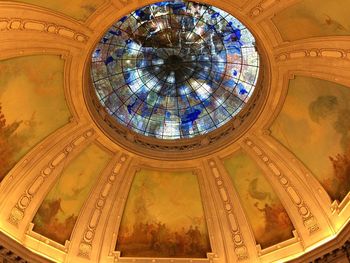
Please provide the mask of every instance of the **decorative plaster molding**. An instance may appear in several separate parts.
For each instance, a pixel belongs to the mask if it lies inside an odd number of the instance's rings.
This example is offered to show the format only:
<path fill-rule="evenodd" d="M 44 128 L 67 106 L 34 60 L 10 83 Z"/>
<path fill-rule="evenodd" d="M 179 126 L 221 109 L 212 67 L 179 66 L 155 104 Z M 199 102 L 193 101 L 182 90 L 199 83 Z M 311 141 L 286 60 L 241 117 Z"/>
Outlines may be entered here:
<path fill-rule="evenodd" d="M 51 263 L 53 262 L 41 256 L 36 254 L 32 251 L 27 248 L 2 232 L 0 230 L 0 262 L 6 263 L 26 263 L 30 262 L 41 263 Z"/>
<path fill-rule="evenodd" d="M 0 246 L 0 258 L 1 262 L 5 262 L 3 263 L 10 262 L 27 263 L 27 261 L 23 259 L 14 253 L 10 250 L 6 248 L 1 245 Z"/>
<path fill-rule="evenodd" d="M 102 211 L 105 205 L 105 201 L 108 197 L 111 189 L 115 183 L 116 179 L 119 174 L 122 167 L 125 163 L 128 157 L 127 155 L 122 155 L 119 160 L 116 164 L 111 175 L 107 179 L 99 194 L 99 198 L 95 201 L 95 209 L 91 213 L 90 219 L 89 221 L 89 225 L 85 227 L 84 235 L 80 243 L 79 248 L 78 256 L 89 259 L 91 254 L 92 249 L 92 245 L 95 234 L 96 229 L 98 225 Z"/>
<path fill-rule="evenodd" d="M 262 0 L 255 6 L 250 10 L 249 15 L 250 17 L 255 18 L 256 18 L 262 14 L 266 9 L 279 3 L 280 3 L 280 0 Z"/>
<path fill-rule="evenodd" d="M 282 52 L 275 56 L 275 58 L 277 62 L 281 62 L 293 59 L 308 58 L 324 58 L 322 57 L 328 58 L 341 59 L 350 60 L 350 49 L 348 50 L 342 49 L 324 48 L 320 49 L 316 48 L 313 48 L 309 49 L 305 49 L 293 50 L 285 52 Z"/>
<path fill-rule="evenodd" d="M 192 159 L 196 156 L 206 154 L 210 151 L 216 151 L 234 141 L 246 130 L 247 126 L 251 124 L 252 119 L 259 111 L 262 106 L 267 94 L 264 84 L 264 69 L 261 68 L 259 83 L 256 87 L 255 93 L 249 102 L 240 113 L 227 123 L 218 129 L 211 132 L 207 135 L 202 135 L 189 139 L 170 141 L 161 140 L 137 134 L 126 127 L 116 122 L 106 111 L 99 101 L 92 87 L 91 80 L 87 81 L 85 89 L 87 100 L 89 110 L 99 128 L 104 131 L 107 136 L 121 146 L 129 150 L 132 150 L 138 154 L 164 159 L 169 159 L 173 158 L 177 160 L 182 159 Z"/>
<path fill-rule="evenodd" d="M 17 204 L 13 207 L 9 216 L 8 220 L 12 225 L 18 226 L 19 222 L 24 218 L 25 211 L 29 205 L 34 196 L 39 190 L 41 186 L 49 175 L 62 163 L 75 148 L 91 137 L 95 132 L 91 129 L 80 136 L 75 138 L 69 144 L 65 146 L 64 150 L 59 154 L 54 157 L 41 171 L 40 173 L 33 182 L 22 195 L 17 202 Z"/>
<path fill-rule="evenodd" d="M 42 32 L 50 34 L 55 34 L 59 36 L 71 39 L 81 43 L 87 43 L 88 37 L 82 33 L 66 27 L 49 22 L 37 20 L 28 19 L 14 18 L 0 18 L 0 32 L 7 31 L 35 31 Z"/>
<path fill-rule="evenodd" d="M 253 151 L 264 163 L 267 167 L 272 173 L 272 174 L 278 178 L 278 181 L 283 188 L 291 199 L 298 210 L 299 214 L 302 218 L 304 226 L 308 229 L 310 234 L 311 234 L 319 230 L 319 226 L 317 220 L 314 216 L 309 209 L 307 205 L 293 185 L 288 179 L 287 177 L 282 174 L 280 170 L 274 162 L 270 160 L 270 159 L 263 150 L 251 141 L 248 138 L 245 142 Z"/>
<path fill-rule="evenodd" d="M 227 192 L 226 187 L 224 184 L 224 180 L 220 174 L 216 164 L 214 160 L 210 160 L 209 163 L 213 175 L 214 175 L 217 188 L 220 194 L 221 199 L 224 205 L 227 218 L 231 228 L 232 235 L 232 239 L 234 246 L 234 251 L 239 261 L 240 260 L 244 260 L 249 258 L 248 250 L 246 246 L 241 232 L 237 222 L 237 219 L 233 212 L 233 206 Z"/>
<path fill-rule="evenodd" d="M 350 262 L 345 260 L 350 260 L 350 223 L 345 228 L 341 230 L 335 238 L 330 241 L 319 246 L 311 250 L 304 254 L 299 257 L 292 260 L 288 261 L 288 263 L 297 263 L 312 262 L 316 263 L 321 262 L 334 262 L 332 263 L 341 262 Z"/>

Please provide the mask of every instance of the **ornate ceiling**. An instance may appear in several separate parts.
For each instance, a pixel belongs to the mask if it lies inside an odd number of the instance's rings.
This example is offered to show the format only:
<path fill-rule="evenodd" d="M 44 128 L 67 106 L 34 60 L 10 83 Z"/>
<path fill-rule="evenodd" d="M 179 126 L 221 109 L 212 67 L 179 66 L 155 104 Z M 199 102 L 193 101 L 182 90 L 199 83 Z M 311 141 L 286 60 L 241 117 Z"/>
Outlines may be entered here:
<path fill-rule="evenodd" d="M 39 255 L 34 261 L 80 262 L 284 262 L 298 257 L 336 238 L 349 222 L 350 154 L 350 60 L 349 37 L 350 31 L 349 4 L 347 0 L 327 1 L 305 0 L 199 1 L 216 6 L 235 16 L 251 30 L 257 40 L 257 46 L 261 56 L 262 76 L 258 81 L 260 91 L 249 107 L 236 118 L 216 131 L 189 141 L 184 140 L 159 143 L 151 139 L 145 139 L 126 129 L 116 129 L 106 124 L 106 113 L 94 105 L 90 75 L 91 55 L 95 46 L 111 25 L 127 14 L 153 1 L 98 0 L 45 1 L 28 0 L 24 1 L 0 1 L 0 232 L 24 250 Z"/>

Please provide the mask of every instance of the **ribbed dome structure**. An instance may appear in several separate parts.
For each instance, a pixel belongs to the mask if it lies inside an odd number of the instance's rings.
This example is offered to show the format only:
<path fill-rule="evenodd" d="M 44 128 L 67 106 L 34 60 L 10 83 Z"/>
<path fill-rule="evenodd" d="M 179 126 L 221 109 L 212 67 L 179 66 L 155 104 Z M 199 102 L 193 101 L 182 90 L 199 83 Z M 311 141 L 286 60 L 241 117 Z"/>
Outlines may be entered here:
<path fill-rule="evenodd" d="M 172 2 L 162 2 L 143 7 L 122 18 L 109 29 L 95 49 L 92 56 L 92 73 L 93 83 L 99 100 L 113 118 L 122 124 L 141 134 L 162 139 L 171 139 L 190 138 L 200 134 L 205 134 L 225 124 L 240 112 L 254 92 L 259 70 L 259 56 L 256 50 L 254 38 L 248 29 L 236 18 L 224 11 L 215 7 L 193 2 L 176 1 Z"/>
<path fill-rule="evenodd" d="M 350 33 L 349 0 L 326 1 L 306 0 L 297 1 L 261 0 L 170 1 L 82 0 L 59 1 L 19 0 L 0 3 L 0 262 L 54 262 L 191 263 L 312 262 L 319 258 L 341 262 L 349 258 L 350 178 L 350 52 L 349 47 Z"/>

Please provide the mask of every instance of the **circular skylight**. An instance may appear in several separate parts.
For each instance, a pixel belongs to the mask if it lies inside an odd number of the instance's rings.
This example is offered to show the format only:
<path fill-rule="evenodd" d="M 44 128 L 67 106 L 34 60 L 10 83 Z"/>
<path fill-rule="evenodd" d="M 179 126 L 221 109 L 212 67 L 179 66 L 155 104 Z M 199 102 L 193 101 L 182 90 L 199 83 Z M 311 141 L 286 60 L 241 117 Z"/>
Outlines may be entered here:
<path fill-rule="evenodd" d="M 215 7 L 188 1 L 177 0 L 155 3 L 137 10 L 117 21 L 102 38 L 92 54 L 92 77 L 95 90 L 99 101 L 116 121 L 140 134 L 161 139 L 172 139 L 189 138 L 210 132 L 225 124 L 240 112 L 252 95 L 257 81 L 259 69 L 259 56 L 255 47 L 255 39 L 249 30 L 236 18 L 224 11 Z"/>

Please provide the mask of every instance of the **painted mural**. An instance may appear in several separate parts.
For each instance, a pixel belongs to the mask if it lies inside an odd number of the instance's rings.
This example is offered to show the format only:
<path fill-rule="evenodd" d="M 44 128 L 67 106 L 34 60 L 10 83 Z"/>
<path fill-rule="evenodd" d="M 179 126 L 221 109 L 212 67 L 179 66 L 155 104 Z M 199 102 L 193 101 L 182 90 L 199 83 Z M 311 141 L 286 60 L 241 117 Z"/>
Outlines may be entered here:
<path fill-rule="evenodd" d="M 66 240 L 69 240 L 79 213 L 91 190 L 102 171 L 107 165 L 111 158 L 109 154 L 93 143 L 89 146 L 64 168 L 58 180 L 45 198 L 33 220 L 34 226 L 34 231 L 59 243 L 64 244 Z"/>
<path fill-rule="evenodd" d="M 56 130 L 69 122 L 70 114 L 65 100 L 63 76 L 64 72 L 64 61 L 58 56 L 46 55 L 29 56 L 10 59 L 0 61 L 0 182 L 17 162 L 32 148 L 46 137 Z"/>
<path fill-rule="evenodd" d="M 78 20 L 84 21 L 93 13 L 97 10 L 97 8 L 106 0 L 62 0 L 58 1 L 38 0 L 19 0 L 14 2 L 20 2 L 34 5 L 46 8 L 62 13 Z"/>
<path fill-rule="evenodd" d="M 313 37 L 328 36 L 342 36 L 350 35 L 350 17 L 348 11 L 350 7 L 350 1 L 346 0 L 334 0 L 330 1 L 310 0 L 304 0 L 298 2 L 295 4 L 278 13 L 273 19 L 273 21 L 279 30 L 284 40 L 292 41 L 295 40 Z"/>
<path fill-rule="evenodd" d="M 236 191 L 238 194 L 247 218 L 251 225 L 256 241 L 263 249 L 284 241 L 293 237 L 292 231 L 294 228 L 292 223 L 280 200 L 276 194 L 258 166 L 248 155 L 241 151 L 240 151 L 224 161 L 224 165 L 232 181 Z"/>
<path fill-rule="evenodd" d="M 147 170 L 140 170 L 135 176 L 127 201 L 120 228 L 116 248 L 117 251 L 121 251 L 121 256 L 144 257 L 207 258 L 206 253 L 211 251 L 206 224 L 197 177 L 190 172 L 163 172 Z"/>
<path fill-rule="evenodd" d="M 282 110 L 270 129 L 273 136 L 296 155 L 316 177 L 333 200 L 337 200 L 341 201 L 347 194 L 350 189 L 350 88 L 334 83 L 318 79 L 299 76 L 289 82 L 288 94 Z"/>

